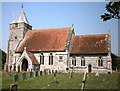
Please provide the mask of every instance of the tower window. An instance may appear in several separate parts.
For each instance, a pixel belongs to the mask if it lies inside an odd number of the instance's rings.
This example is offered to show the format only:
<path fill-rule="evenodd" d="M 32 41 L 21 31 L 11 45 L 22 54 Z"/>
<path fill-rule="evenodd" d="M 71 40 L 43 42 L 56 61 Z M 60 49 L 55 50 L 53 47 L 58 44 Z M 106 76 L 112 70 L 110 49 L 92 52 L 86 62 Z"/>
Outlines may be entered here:
<path fill-rule="evenodd" d="M 18 27 L 18 23 L 15 23 L 15 27 Z"/>

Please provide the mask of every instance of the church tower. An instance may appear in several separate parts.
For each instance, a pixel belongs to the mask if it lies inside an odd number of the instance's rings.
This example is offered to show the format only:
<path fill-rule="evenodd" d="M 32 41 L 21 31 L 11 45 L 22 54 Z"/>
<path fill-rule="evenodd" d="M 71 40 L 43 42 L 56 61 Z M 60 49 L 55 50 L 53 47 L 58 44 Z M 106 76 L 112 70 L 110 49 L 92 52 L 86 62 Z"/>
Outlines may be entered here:
<path fill-rule="evenodd" d="M 16 48 L 21 41 L 24 37 L 27 31 L 32 30 L 32 26 L 28 24 L 30 23 L 28 21 L 26 15 L 23 9 L 23 4 L 22 6 L 18 17 L 10 23 L 9 31 L 10 29 L 9 33 L 8 48 L 7 57 L 6 61 L 6 65 L 10 66 L 14 65 L 12 63 L 14 56 L 14 55 Z"/>

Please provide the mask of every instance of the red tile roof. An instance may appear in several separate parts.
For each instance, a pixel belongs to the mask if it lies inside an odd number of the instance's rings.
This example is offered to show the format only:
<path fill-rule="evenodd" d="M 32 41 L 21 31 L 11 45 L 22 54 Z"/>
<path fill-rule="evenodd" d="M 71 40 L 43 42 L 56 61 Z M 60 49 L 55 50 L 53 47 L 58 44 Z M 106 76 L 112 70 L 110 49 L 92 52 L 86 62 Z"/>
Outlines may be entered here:
<path fill-rule="evenodd" d="M 35 57 L 33 53 L 27 52 L 28 55 L 33 63 L 34 64 L 39 64 L 39 63 Z"/>
<path fill-rule="evenodd" d="M 65 47 L 67 42 L 72 29 L 70 28 L 54 28 L 56 29 L 52 29 L 36 30 L 29 30 L 26 34 L 24 38 L 19 45 L 16 50 L 16 52 L 21 52 L 25 49 L 23 48 L 26 47 L 26 50 L 29 51 L 40 51 L 38 50 L 47 51 L 65 51 Z"/>
<path fill-rule="evenodd" d="M 96 53 L 94 54 L 99 53 L 108 53 L 108 48 L 109 44 L 108 40 L 109 42 L 109 34 L 96 34 L 92 35 L 86 35 L 74 36 L 72 42 L 72 47 L 71 54 L 93 54 Z"/>

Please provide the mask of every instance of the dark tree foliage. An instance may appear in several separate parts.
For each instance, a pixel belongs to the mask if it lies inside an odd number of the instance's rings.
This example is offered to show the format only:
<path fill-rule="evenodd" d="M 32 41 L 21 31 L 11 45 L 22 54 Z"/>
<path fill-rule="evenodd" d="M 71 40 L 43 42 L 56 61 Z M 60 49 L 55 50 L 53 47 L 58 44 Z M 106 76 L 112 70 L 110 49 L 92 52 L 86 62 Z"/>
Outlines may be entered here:
<path fill-rule="evenodd" d="M 108 2 L 110 3 L 106 4 L 106 7 L 105 7 L 108 13 L 104 13 L 104 15 L 101 15 L 101 19 L 104 21 L 105 21 L 109 20 L 113 18 L 118 19 L 120 19 L 120 1 L 118 2 Z"/>
<path fill-rule="evenodd" d="M 1 63 L 0 61 L 0 67 L 1 65 L 3 70 L 4 66 L 4 65 L 6 61 L 6 53 L 0 49 L 0 59 Z"/>

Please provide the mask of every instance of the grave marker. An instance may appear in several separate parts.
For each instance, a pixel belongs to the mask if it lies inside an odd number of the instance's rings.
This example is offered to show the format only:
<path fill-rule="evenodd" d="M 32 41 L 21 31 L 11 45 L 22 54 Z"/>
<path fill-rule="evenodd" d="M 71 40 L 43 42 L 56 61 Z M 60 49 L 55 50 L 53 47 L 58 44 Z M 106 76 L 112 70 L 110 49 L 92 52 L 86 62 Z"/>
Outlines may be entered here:
<path fill-rule="evenodd" d="M 8 65 L 6 65 L 6 73 L 8 73 Z"/>
<path fill-rule="evenodd" d="M 35 71 L 35 75 L 37 78 L 38 74 L 38 70 Z"/>
<path fill-rule="evenodd" d="M 12 84 L 10 87 L 10 91 L 17 91 L 17 86 L 18 88 L 17 84 Z"/>
<path fill-rule="evenodd" d="M 14 76 L 13 81 L 15 84 L 18 80 L 18 74 L 17 72 Z"/>
<path fill-rule="evenodd" d="M 46 75 L 46 70 L 44 68 L 44 75 Z"/>
<path fill-rule="evenodd" d="M 34 77 L 33 76 L 33 73 L 31 69 L 30 74 L 30 78 Z"/>
<path fill-rule="evenodd" d="M 22 76 L 23 80 L 27 79 L 26 78 L 26 74 L 24 70 Z"/>
<path fill-rule="evenodd" d="M 20 65 L 18 65 L 18 74 L 20 71 Z"/>
<path fill-rule="evenodd" d="M 16 71 L 16 64 L 14 64 L 13 72 L 14 71 Z"/>
<path fill-rule="evenodd" d="M 42 76 L 42 71 L 40 71 L 40 76 Z"/>

